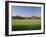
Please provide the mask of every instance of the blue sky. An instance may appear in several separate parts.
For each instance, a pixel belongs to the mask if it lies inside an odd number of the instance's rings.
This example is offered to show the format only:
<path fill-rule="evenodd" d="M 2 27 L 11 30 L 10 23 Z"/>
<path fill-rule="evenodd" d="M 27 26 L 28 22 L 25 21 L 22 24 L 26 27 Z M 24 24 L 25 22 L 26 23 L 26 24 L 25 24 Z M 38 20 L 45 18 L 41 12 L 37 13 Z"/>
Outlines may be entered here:
<path fill-rule="evenodd" d="M 30 6 L 17 6 L 13 5 L 11 8 L 13 9 L 11 9 L 12 13 L 12 16 L 16 16 L 16 15 L 29 17 L 32 16 L 41 16 L 41 7 L 36 7 L 32 6 L 28 7 Z"/>

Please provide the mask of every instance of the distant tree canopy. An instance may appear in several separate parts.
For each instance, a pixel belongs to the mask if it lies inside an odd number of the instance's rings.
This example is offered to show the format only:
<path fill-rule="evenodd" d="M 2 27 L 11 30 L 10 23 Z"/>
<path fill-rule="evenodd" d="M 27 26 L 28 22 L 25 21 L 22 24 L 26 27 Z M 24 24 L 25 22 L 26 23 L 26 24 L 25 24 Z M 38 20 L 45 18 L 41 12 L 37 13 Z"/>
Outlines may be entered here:
<path fill-rule="evenodd" d="M 40 17 L 36 16 L 32 16 L 32 19 L 40 19 Z"/>
<path fill-rule="evenodd" d="M 13 19 L 39 19 L 41 18 L 37 16 L 27 17 L 23 17 L 18 15 L 16 16 L 12 16 Z"/>
<path fill-rule="evenodd" d="M 13 16 L 12 18 L 17 19 L 23 19 L 25 18 L 18 15 L 17 16 Z"/>

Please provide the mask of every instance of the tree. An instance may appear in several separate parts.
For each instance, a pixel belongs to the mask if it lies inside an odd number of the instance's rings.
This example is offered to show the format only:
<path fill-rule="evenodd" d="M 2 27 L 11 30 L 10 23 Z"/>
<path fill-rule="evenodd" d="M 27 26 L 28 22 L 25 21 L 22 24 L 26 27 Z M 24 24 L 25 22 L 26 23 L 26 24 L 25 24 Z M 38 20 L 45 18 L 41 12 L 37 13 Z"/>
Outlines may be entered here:
<path fill-rule="evenodd" d="M 40 17 L 36 16 L 32 16 L 32 19 L 40 19 Z"/>

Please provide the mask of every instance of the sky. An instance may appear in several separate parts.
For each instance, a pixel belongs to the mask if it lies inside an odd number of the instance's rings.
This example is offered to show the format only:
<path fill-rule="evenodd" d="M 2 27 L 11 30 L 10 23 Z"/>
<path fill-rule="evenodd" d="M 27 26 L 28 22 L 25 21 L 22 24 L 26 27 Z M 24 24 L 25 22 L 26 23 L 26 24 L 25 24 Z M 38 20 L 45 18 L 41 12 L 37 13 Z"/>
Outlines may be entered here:
<path fill-rule="evenodd" d="M 11 9 L 12 8 L 11 10 L 12 14 L 12 16 L 17 16 L 18 15 L 23 17 L 26 16 L 24 17 L 36 16 L 41 16 L 41 7 L 37 7 L 31 6 L 18 6 L 12 5 Z"/>

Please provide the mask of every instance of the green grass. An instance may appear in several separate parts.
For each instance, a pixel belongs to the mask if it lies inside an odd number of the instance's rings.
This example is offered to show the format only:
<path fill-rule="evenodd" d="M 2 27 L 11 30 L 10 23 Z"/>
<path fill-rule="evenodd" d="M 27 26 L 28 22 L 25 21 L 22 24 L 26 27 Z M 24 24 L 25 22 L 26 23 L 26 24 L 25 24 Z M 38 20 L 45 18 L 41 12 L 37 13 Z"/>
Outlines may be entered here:
<path fill-rule="evenodd" d="M 41 29 L 41 20 L 39 19 L 12 19 L 12 31 L 21 30 L 37 30 Z"/>

